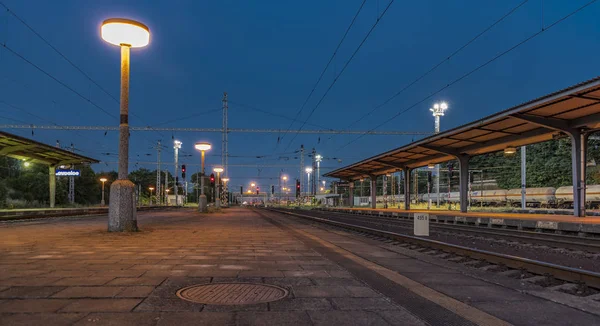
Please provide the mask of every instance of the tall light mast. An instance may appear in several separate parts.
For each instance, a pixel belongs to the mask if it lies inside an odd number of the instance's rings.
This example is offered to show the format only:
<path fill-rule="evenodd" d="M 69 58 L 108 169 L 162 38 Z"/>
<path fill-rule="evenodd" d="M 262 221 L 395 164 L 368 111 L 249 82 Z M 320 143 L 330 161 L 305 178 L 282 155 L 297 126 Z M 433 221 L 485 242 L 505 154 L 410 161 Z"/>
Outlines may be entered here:
<path fill-rule="evenodd" d="M 430 110 L 435 120 L 434 126 L 435 128 L 435 134 L 438 134 L 440 131 L 440 117 L 445 115 L 445 111 L 449 108 L 446 102 L 442 102 L 440 103 L 435 103 Z M 440 203 L 439 187 L 440 183 L 440 173 L 439 164 L 436 164 L 435 168 L 436 182 L 436 187 L 437 207 L 439 207 Z"/>

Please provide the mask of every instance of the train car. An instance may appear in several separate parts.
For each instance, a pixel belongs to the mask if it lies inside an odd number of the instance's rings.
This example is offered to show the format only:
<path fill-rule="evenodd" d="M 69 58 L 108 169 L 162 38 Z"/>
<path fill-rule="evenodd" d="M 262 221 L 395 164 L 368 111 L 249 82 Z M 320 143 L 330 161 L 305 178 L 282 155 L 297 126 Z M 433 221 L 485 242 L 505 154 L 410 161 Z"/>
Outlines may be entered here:
<path fill-rule="evenodd" d="M 472 204 L 479 204 L 485 206 L 502 206 L 506 205 L 507 200 L 507 196 L 508 190 L 499 189 L 497 190 L 493 190 L 473 191 L 471 192 L 470 199 Z"/>
<path fill-rule="evenodd" d="M 562 208 L 573 208 L 573 186 L 566 186 L 557 188 L 555 195 L 556 199 L 557 207 Z M 596 208 L 600 207 L 600 185 L 586 185 L 586 207 L 591 208 Z"/>
<path fill-rule="evenodd" d="M 556 189 L 552 187 L 542 187 L 538 188 L 526 188 L 526 194 L 525 198 L 526 202 L 526 206 L 535 207 L 540 207 L 544 208 L 549 207 L 554 207 L 556 204 L 556 197 L 555 195 Z M 507 203 L 511 205 L 517 207 L 521 205 L 521 189 L 519 188 L 508 190 L 506 197 L 507 197 Z"/>

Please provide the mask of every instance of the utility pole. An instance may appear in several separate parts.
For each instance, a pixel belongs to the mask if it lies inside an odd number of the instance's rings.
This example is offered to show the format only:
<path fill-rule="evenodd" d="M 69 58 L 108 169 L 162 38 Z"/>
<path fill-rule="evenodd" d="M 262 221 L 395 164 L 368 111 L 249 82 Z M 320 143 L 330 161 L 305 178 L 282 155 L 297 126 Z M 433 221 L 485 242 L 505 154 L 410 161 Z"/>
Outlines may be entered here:
<path fill-rule="evenodd" d="M 174 144 L 174 168 L 175 166 L 174 175 L 175 180 L 174 184 L 175 206 L 179 206 L 178 203 L 178 173 L 179 170 L 178 165 L 178 151 L 181 147 L 181 142 L 175 139 Z"/>
<path fill-rule="evenodd" d="M 74 185 L 74 176 L 69 176 L 69 188 L 68 199 L 70 204 L 74 204 L 75 200 Z M 73 152 L 74 152 L 74 146 L 72 142 L 71 145 L 70 151 Z M 71 167 L 74 167 L 74 165 L 71 165 Z"/>
<path fill-rule="evenodd" d="M 524 211 L 526 208 L 526 146 L 522 146 L 521 149 L 521 207 Z"/>
<path fill-rule="evenodd" d="M 315 182 L 318 178 L 318 176 L 316 174 L 318 172 L 316 164 L 316 152 L 315 148 L 312 148 L 312 167 L 313 171 L 316 171 L 315 176 L 313 176 L 313 181 L 311 189 L 311 195 L 316 195 L 316 187 L 317 183 Z"/>
<path fill-rule="evenodd" d="M 165 203 L 168 207 L 168 186 L 169 182 L 168 181 L 168 170 L 165 170 L 165 178 L 164 189 L 165 199 Z"/>
<path fill-rule="evenodd" d="M 300 154 L 300 168 L 299 173 L 300 171 L 299 178 L 300 182 L 302 183 L 304 179 L 303 176 L 305 172 L 304 169 L 304 147 L 305 146 L 301 145 Z"/>
<path fill-rule="evenodd" d="M 223 176 L 227 177 L 229 176 L 228 171 L 228 107 L 227 92 L 225 92 L 222 101 L 223 113 L 223 117 L 222 128 L 223 128 L 222 135 L 222 166 L 224 170 L 223 172 Z"/>
<path fill-rule="evenodd" d="M 157 148 L 156 146 L 157 152 L 157 168 L 156 185 L 158 205 L 161 205 L 162 201 L 161 182 L 161 165 L 160 156 L 161 148 L 161 144 L 160 139 L 157 143 Z"/>

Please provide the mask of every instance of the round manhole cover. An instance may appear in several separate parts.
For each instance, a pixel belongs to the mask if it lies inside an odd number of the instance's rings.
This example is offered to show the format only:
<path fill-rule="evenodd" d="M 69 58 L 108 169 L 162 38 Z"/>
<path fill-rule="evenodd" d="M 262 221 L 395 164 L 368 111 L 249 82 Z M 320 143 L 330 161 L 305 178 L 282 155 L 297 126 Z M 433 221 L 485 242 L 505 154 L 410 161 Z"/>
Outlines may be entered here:
<path fill-rule="evenodd" d="M 288 295 L 288 291 L 280 287 L 266 284 L 240 283 L 212 283 L 210 284 L 203 284 L 190 286 L 177 291 L 177 296 L 185 300 L 203 304 L 224 305 L 239 305 L 263 303 L 270 302 L 282 299 Z"/>

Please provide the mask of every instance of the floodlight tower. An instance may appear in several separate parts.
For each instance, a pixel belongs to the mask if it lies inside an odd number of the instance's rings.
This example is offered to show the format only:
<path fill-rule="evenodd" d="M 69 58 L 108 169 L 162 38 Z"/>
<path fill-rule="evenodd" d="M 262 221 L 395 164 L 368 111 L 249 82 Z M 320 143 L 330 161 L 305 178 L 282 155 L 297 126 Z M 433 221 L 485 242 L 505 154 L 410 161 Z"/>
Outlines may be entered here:
<path fill-rule="evenodd" d="M 440 131 L 440 117 L 445 115 L 445 111 L 449 108 L 446 102 L 439 103 L 434 103 L 433 108 L 429 108 L 435 120 L 434 128 L 435 126 L 435 134 L 438 134 Z M 435 167 L 436 183 L 436 187 L 437 207 L 439 207 L 440 203 L 439 189 L 440 179 L 439 177 L 440 173 L 439 164 L 436 164 Z"/>

